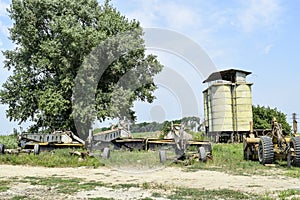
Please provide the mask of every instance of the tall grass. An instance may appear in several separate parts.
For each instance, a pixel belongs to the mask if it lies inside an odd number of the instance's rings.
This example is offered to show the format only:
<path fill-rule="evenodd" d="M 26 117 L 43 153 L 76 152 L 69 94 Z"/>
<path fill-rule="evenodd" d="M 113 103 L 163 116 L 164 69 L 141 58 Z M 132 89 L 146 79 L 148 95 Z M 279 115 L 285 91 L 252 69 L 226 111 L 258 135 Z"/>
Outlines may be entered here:
<path fill-rule="evenodd" d="M 76 156 L 71 156 L 69 152 L 73 150 L 71 149 L 57 149 L 57 150 L 49 152 L 49 151 L 42 152 L 38 155 L 21 153 L 17 155 L 15 154 L 10 154 L 0 155 L 0 164 L 24 165 L 38 166 L 51 167 L 72 167 L 89 166 L 96 167 L 103 166 L 103 163 L 100 162 L 100 160 L 95 158 L 89 157 L 85 159 L 82 159 Z"/>
<path fill-rule="evenodd" d="M 136 172 L 146 170 L 146 171 L 151 170 L 159 169 L 166 166 L 167 165 L 172 163 L 172 152 L 166 151 L 166 153 L 169 159 L 168 161 L 162 164 L 160 161 L 158 151 L 111 151 L 110 157 L 109 159 L 105 159 L 101 158 L 101 162 L 110 167 L 121 169 L 121 170 L 132 171 Z"/>
<path fill-rule="evenodd" d="M 83 160 L 75 156 L 71 156 L 69 153 L 72 149 L 57 149 L 53 152 L 41 152 L 41 154 L 37 156 L 24 154 L 14 155 L 7 154 L 3 155 L 0 155 L 0 164 L 26 165 L 52 167 L 69 167 L 88 166 L 97 167 L 105 165 L 118 168 L 126 169 L 141 170 L 156 169 L 170 165 L 182 167 L 188 170 L 200 170 L 198 169 L 221 171 L 233 174 L 246 175 L 273 175 L 276 173 L 282 175 L 298 178 L 300 177 L 300 168 L 293 167 L 288 169 L 286 161 L 277 161 L 275 167 L 271 168 L 272 169 L 280 169 L 275 172 L 269 167 L 263 166 L 257 161 L 245 161 L 243 158 L 243 144 L 213 144 L 213 151 L 212 149 L 213 158 L 205 163 L 199 162 L 196 159 L 182 164 L 172 164 L 175 158 L 174 150 L 173 152 L 172 149 L 166 150 L 168 159 L 166 163 L 161 164 L 158 155 L 158 151 L 111 151 L 111 157 L 108 159 L 101 158 L 99 152 L 99 157 L 90 157 Z M 10 135 L 8 136 L 0 136 L 0 143 L 6 144 L 6 148 L 17 148 L 17 140 L 16 136 Z M 185 164 L 191 164 L 187 168 Z"/>
<path fill-rule="evenodd" d="M 15 135 L 9 135 L 5 136 L 0 136 L 0 144 L 5 144 L 5 147 L 9 149 L 17 148 L 18 144 L 17 136 Z"/>
<path fill-rule="evenodd" d="M 300 168 L 296 167 L 288 168 L 286 161 L 275 161 L 275 167 L 269 167 L 261 165 L 258 161 L 247 161 L 243 159 L 243 144 L 213 144 L 213 159 L 209 160 L 205 163 L 195 162 L 187 168 L 194 170 L 200 169 L 220 171 L 238 175 L 277 175 L 275 174 L 299 178 L 300 176 Z M 271 170 L 269 169 L 277 169 L 275 170 Z"/>

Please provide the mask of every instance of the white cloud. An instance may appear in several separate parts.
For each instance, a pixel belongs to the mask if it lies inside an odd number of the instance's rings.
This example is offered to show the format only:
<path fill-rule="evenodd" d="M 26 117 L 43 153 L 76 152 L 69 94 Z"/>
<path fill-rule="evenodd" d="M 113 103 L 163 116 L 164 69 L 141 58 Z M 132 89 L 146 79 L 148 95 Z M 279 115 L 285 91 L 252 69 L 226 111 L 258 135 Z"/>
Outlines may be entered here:
<path fill-rule="evenodd" d="M 164 26 L 164 28 L 175 29 L 179 31 L 195 26 L 195 24 L 199 24 L 200 16 L 196 13 L 194 8 L 178 3 L 171 1 L 166 1 L 162 2 L 155 0 L 148 1 L 142 1 L 134 2 L 140 4 L 139 9 L 125 14 L 130 19 L 138 19 L 141 23 L 143 27 L 155 27 L 160 26 Z"/>
<path fill-rule="evenodd" d="M 4 24 L 3 23 L 0 19 L 0 33 L 4 34 L 5 36 L 9 36 L 9 33 L 8 26 Z"/>
<path fill-rule="evenodd" d="M 280 14 L 282 11 L 280 4 L 278 0 L 251 0 L 249 1 L 245 1 L 247 2 L 246 7 L 242 9 L 237 13 L 238 15 L 238 20 L 240 24 L 244 31 L 249 32 L 251 32 L 257 28 L 265 27 L 271 27 L 278 23 L 279 18 Z"/>
<path fill-rule="evenodd" d="M 189 7 L 172 2 L 168 2 L 168 3 L 162 5 L 158 7 L 160 9 L 158 10 L 163 18 L 165 18 L 168 25 L 170 27 L 181 30 L 186 28 L 190 28 L 195 26 L 196 25 L 200 24 L 200 20 L 201 18 L 194 8 Z"/>
<path fill-rule="evenodd" d="M 9 6 L 9 4 L 4 2 L 1 0 L 0 3 L 0 16 L 6 16 L 7 14 L 6 10 Z"/>
<path fill-rule="evenodd" d="M 159 27 L 177 31 L 193 39 L 204 49 L 208 52 L 210 57 L 215 61 L 218 66 L 234 65 L 239 62 L 240 50 L 244 48 L 245 40 L 249 41 L 249 33 L 255 37 L 258 34 L 263 37 L 256 37 L 254 42 L 250 44 L 254 48 L 260 46 L 261 53 L 268 54 L 271 50 L 273 46 L 266 45 L 262 46 L 260 44 L 266 42 L 261 39 L 279 27 L 276 27 L 281 24 L 285 9 L 279 0 L 252 0 L 240 1 L 234 0 L 227 3 L 215 3 L 219 1 L 189 1 L 167 0 L 163 1 L 153 0 L 144 1 L 132 0 L 126 5 L 132 5 L 125 15 L 140 21 L 143 27 Z"/>

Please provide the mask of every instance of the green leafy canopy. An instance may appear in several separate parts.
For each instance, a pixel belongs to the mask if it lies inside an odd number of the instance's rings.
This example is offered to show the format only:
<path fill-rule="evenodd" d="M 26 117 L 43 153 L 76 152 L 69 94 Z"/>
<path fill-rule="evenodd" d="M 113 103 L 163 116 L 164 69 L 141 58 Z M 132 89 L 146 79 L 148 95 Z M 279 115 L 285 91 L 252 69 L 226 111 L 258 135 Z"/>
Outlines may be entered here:
<path fill-rule="evenodd" d="M 291 131 L 291 127 L 288 123 L 285 114 L 277 110 L 277 108 L 273 108 L 261 106 L 257 105 L 258 106 L 253 106 L 253 119 L 254 129 L 271 129 L 271 126 L 273 117 L 275 117 L 279 123 L 281 123 L 283 129 L 285 133 L 290 133 Z"/>
<path fill-rule="evenodd" d="M 134 119 L 133 102 L 137 100 L 152 102 L 154 98 L 153 93 L 156 87 L 153 81 L 153 76 L 162 70 L 162 66 L 153 55 L 145 55 L 145 51 L 142 28 L 137 20 L 130 21 L 119 12 L 107 0 L 102 6 L 95 0 L 13 0 L 8 10 L 10 18 L 14 21 L 13 26 L 10 30 L 10 39 L 17 45 L 14 49 L 4 51 L 5 61 L 5 67 L 13 73 L 3 85 L 0 95 L 0 103 L 8 105 L 7 115 L 10 120 L 14 120 L 20 123 L 30 120 L 35 122 L 31 129 L 36 131 L 40 127 L 45 127 L 49 129 L 70 129 L 76 133 L 74 118 L 79 113 L 84 116 L 88 115 L 89 109 L 84 109 L 79 112 L 73 112 L 74 91 L 75 81 L 79 70 L 87 57 L 95 47 L 104 43 L 110 38 L 121 33 L 134 32 L 129 36 L 134 38 L 136 48 L 124 53 L 117 59 L 109 63 L 109 67 L 104 70 L 94 92 L 94 106 L 95 114 L 81 121 L 84 125 L 85 129 L 90 128 L 96 116 L 99 120 L 125 116 Z M 124 80 L 120 88 L 120 82 L 129 71 L 131 78 Z M 114 50 L 118 49 L 119 42 L 115 41 L 112 45 Z M 120 97 L 117 102 L 112 103 L 116 94 Z M 94 68 L 90 73 L 98 73 Z M 125 87 L 128 85 L 135 85 L 135 87 Z M 108 51 L 106 57 L 113 51 Z M 142 83 L 146 80 L 146 84 Z"/>

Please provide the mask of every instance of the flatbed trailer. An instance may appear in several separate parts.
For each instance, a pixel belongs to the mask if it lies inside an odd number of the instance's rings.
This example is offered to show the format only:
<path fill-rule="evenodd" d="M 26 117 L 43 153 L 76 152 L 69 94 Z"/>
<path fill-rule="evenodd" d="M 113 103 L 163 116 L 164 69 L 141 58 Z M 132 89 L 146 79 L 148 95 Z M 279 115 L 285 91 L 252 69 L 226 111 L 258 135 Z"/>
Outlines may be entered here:
<path fill-rule="evenodd" d="M 193 152 L 197 152 L 198 157 L 201 157 L 202 160 L 206 160 L 206 158 L 212 158 L 212 146 L 209 141 L 199 140 L 192 140 L 192 138 L 185 138 L 186 134 L 187 134 L 181 126 L 177 129 L 179 130 L 172 129 L 177 132 L 176 136 L 177 138 L 168 139 L 150 138 L 143 138 L 121 137 L 123 130 L 117 129 L 113 129 L 108 131 L 104 131 L 94 135 L 91 131 L 85 145 L 89 152 L 103 151 L 104 157 L 109 157 L 109 150 L 128 150 L 130 151 L 135 150 L 141 151 L 158 150 L 160 153 L 160 158 L 164 157 L 166 156 L 162 156 L 164 149 L 174 149 L 177 159 L 184 159 Z M 124 135 L 131 136 L 131 134 L 122 134 Z M 165 159 L 161 159 L 162 162 Z M 201 156 L 199 155 L 201 151 Z M 196 153 L 192 153 L 193 155 Z"/>
<path fill-rule="evenodd" d="M 111 144 L 113 144 L 115 149 L 128 148 L 126 149 L 133 150 L 155 150 L 159 149 L 164 146 L 175 146 L 175 144 L 174 140 L 170 139 L 166 139 L 148 138 L 126 138 L 122 139 L 118 139 L 111 141 Z M 211 153 L 212 149 L 212 144 L 208 141 L 195 140 L 187 141 L 187 145 L 190 147 L 194 147 L 198 148 L 200 147 L 204 147 L 207 152 Z"/>
<path fill-rule="evenodd" d="M 18 148 L 16 149 L 7 149 L 5 148 L 5 144 L 0 144 L 0 154 L 11 153 L 9 154 L 28 153 L 32 153 L 32 151 L 35 155 L 39 155 L 40 151 L 47 150 L 51 150 L 61 148 L 84 148 L 85 146 L 85 142 L 77 136 L 70 131 L 56 131 L 50 134 L 37 134 L 23 133 L 18 136 Z"/>

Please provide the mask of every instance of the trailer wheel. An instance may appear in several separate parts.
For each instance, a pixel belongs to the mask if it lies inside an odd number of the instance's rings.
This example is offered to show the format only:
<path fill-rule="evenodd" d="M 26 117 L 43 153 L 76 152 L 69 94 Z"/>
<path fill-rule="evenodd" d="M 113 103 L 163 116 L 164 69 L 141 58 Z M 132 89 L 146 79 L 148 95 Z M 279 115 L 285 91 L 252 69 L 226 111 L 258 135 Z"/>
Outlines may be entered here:
<path fill-rule="evenodd" d="M 291 140 L 290 146 L 292 147 L 290 148 L 293 148 L 295 152 L 295 156 L 292 157 L 291 164 L 296 167 L 300 167 L 300 137 L 293 137 Z"/>
<path fill-rule="evenodd" d="M 198 151 L 199 155 L 199 161 L 205 162 L 207 159 L 207 154 L 204 147 L 199 147 Z"/>
<path fill-rule="evenodd" d="M 35 144 L 34 147 L 34 155 L 39 155 L 40 151 L 40 145 L 39 144 Z"/>
<path fill-rule="evenodd" d="M 166 152 L 163 150 L 159 150 L 159 158 L 161 163 L 167 162 L 166 161 Z"/>
<path fill-rule="evenodd" d="M 258 150 L 258 154 L 259 162 L 262 164 L 272 164 L 274 160 L 274 148 L 272 140 L 272 138 L 268 136 L 262 136 L 260 139 Z"/>
<path fill-rule="evenodd" d="M 199 161 L 206 162 L 207 158 L 207 154 L 204 147 L 199 147 L 198 151 L 199 155 Z"/>
<path fill-rule="evenodd" d="M 0 154 L 4 154 L 5 152 L 5 145 L 4 144 L 0 144 Z"/>
<path fill-rule="evenodd" d="M 106 147 L 105 149 L 104 147 L 103 153 L 103 157 L 107 159 L 109 159 L 110 155 L 110 148 Z"/>

